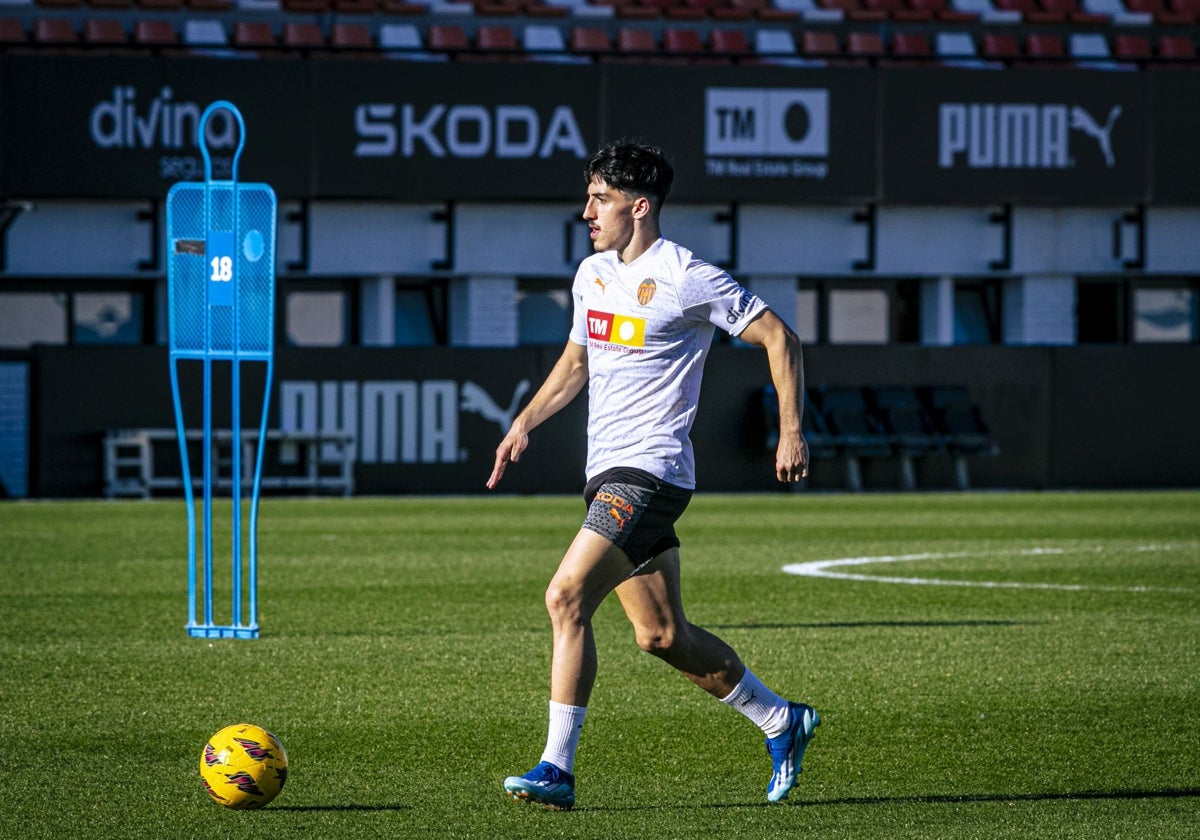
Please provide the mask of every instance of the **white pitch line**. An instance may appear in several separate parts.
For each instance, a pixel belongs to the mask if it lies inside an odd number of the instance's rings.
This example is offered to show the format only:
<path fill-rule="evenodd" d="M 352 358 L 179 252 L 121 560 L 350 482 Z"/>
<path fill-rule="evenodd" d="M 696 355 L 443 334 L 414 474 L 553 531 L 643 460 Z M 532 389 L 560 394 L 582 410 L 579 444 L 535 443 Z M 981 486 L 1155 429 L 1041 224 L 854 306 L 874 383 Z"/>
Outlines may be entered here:
<path fill-rule="evenodd" d="M 1129 587 L 1077 584 L 1062 584 L 960 580 L 936 578 L 882 576 L 830 571 L 831 568 L 934 559 L 973 557 L 1006 553 L 1007 552 L 963 552 L 927 553 L 832 559 L 785 565 L 782 569 L 786 574 L 832 579 L 913 585 L 921 585 L 1075 591 L 1156 592 L 1190 592 L 1190 589 L 1143 586 Z M 1016 552 L 1021 555 L 1039 555 L 1066 554 L 1065 549 L 1045 548 L 1034 548 Z M 1136 551 L 1155 551 L 1167 548 L 1163 546 L 1140 546 Z"/>

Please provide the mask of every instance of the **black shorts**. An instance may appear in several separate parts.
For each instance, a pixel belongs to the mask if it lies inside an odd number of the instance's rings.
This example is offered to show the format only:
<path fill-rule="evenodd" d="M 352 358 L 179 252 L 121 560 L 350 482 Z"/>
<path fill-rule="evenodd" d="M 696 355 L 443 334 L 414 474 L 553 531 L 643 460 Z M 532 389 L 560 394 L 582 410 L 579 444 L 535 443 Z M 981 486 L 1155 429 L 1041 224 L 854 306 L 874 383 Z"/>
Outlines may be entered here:
<path fill-rule="evenodd" d="M 673 527 L 686 508 L 692 496 L 689 490 L 665 483 L 648 472 L 631 468 L 616 468 L 601 473 L 587 483 L 583 496 L 588 507 L 583 527 L 603 536 L 625 552 L 633 565 L 635 571 L 662 552 L 681 545 Z"/>

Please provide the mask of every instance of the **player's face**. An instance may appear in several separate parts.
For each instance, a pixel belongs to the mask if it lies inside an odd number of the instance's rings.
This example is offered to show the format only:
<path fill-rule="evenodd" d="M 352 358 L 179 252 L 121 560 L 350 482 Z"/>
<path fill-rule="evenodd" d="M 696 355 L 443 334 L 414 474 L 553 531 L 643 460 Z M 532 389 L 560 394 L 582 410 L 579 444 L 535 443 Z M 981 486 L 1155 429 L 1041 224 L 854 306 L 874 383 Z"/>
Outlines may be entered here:
<path fill-rule="evenodd" d="M 589 185 L 587 202 L 582 217 L 589 223 L 591 240 L 596 251 L 623 250 L 633 238 L 635 227 L 635 219 L 639 211 L 639 202 L 644 203 L 645 199 L 629 196 L 610 186 L 597 176 Z"/>

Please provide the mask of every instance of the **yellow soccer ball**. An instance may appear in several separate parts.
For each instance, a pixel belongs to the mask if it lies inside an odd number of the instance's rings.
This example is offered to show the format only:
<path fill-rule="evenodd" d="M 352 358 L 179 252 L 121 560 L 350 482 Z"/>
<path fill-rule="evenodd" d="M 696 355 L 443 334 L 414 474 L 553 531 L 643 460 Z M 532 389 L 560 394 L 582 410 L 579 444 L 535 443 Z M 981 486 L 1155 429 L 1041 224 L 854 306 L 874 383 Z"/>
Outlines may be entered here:
<path fill-rule="evenodd" d="M 235 809 L 259 809 L 270 803 L 281 791 L 287 779 L 288 759 L 282 743 L 275 735 L 260 727 L 251 724 L 241 723 L 223 728 L 212 736 L 204 746 L 200 759 L 200 773 L 205 790 L 218 804 Z"/>

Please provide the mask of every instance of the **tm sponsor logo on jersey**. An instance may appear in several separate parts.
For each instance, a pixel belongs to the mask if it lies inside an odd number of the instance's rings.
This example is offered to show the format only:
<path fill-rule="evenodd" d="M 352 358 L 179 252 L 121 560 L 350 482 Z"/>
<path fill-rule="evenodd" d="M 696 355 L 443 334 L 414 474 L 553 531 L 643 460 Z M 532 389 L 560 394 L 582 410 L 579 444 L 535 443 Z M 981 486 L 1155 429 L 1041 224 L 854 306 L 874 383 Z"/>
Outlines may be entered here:
<path fill-rule="evenodd" d="M 353 149 L 355 157 L 414 157 L 421 153 L 436 158 L 478 159 L 490 156 L 501 159 L 544 159 L 563 152 L 581 160 L 587 156 L 587 149 L 573 109 L 566 105 L 555 106 L 548 115 L 529 105 L 434 104 L 422 107 L 413 104 L 367 103 L 355 107 L 354 126 L 358 141 Z"/>
<path fill-rule="evenodd" d="M 1074 139 L 1094 142 L 1107 168 L 1114 168 L 1117 160 L 1111 136 L 1123 109 L 1115 104 L 1099 119 L 1082 106 L 1062 103 L 941 103 L 938 116 L 938 168 L 997 169 L 1067 169 L 1076 165 L 1071 145 Z"/>
<path fill-rule="evenodd" d="M 825 179 L 828 174 L 829 134 L 829 91 L 825 89 L 803 88 L 772 88 L 712 87 L 705 90 L 705 138 L 706 172 L 710 177 L 733 177 Z"/>
<path fill-rule="evenodd" d="M 593 310 L 589 310 L 587 314 L 588 335 L 594 347 L 601 349 L 640 353 L 645 344 L 645 319 Z"/>

